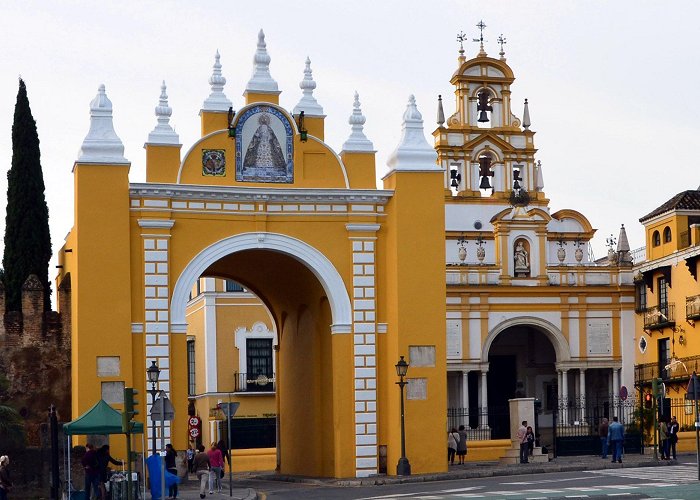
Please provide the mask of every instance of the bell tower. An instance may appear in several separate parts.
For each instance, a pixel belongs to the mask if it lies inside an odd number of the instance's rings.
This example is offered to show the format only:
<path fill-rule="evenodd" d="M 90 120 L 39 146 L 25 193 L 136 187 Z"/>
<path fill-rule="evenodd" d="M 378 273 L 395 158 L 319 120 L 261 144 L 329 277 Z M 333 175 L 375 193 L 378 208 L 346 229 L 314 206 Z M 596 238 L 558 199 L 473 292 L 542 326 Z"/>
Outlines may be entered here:
<path fill-rule="evenodd" d="M 455 112 L 445 119 L 441 95 L 438 101 L 438 127 L 433 133 L 439 162 L 444 172 L 444 187 L 447 196 L 473 200 L 484 198 L 490 202 L 527 194 L 530 205 L 546 205 L 547 201 L 544 195 L 541 168 L 535 161 L 534 132 L 530 130 L 529 106 L 525 99 L 522 120 L 512 112 L 511 86 L 515 79 L 513 71 L 506 62 L 504 49 L 505 39 L 502 34 L 498 39 L 501 48 L 498 58 L 489 57 L 484 49 L 483 38 L 484 22 L 477 25 L 481 32 L 480 38 L 473 40 L 479 43 L 479 51 L 475 57 L 466 60 L 464 43 L 467 39 L 463 32 L 456 37 L 460 45 L 457 68 L 449 82 L 454 86 Z"/>

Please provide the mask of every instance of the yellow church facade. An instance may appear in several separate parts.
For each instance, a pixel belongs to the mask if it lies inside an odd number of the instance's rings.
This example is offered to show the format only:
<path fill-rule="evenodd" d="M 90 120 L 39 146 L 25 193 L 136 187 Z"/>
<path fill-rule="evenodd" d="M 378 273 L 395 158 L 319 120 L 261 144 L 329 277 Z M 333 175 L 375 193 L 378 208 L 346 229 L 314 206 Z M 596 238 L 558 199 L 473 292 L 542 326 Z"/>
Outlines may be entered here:
<path fill-rule="evenodd" d="M 269 71 L 270 57 L 261 31 L 254 58 L 254 70 L 238 110 L 226 96 L 218 53 L 210 80 L 211 90 L 200 111 L 202 138 L 184 152 L 170 124 L 165 84 L 156 111 L 158 124 L 146 141 L 146 183 L 129 183 L 129 162 L 112 124 L 112 107 L 103 85 L 92 102 L 90 128 L 73 169 L 75 192 L 75 223 L 59 255 L 59 284 L 70 281 L 72 297 L 72 411 L 76 417 L 104 396 L 118 406 L 119 385 L 140 390 L 143 414 L 148 413 L 146 370 L 154 361 L 161 370 L 157 388 L 167 392 L 177 415 L 156 437 L 159 449 L 168 441 L 181 450 L 188 444 L 187 307 L 191 290 L 201 277 L 233 280 L 257 294 L 269 309 L 279 341 L 275 354 L 276 412 L 278 416 L 278 465 L 282 473 L 343 477 L 377 474 L 381 449 L 391 474 L 400 456 L 400 399 L 395 365 L 402 355 L 410 364 L 406 394 L 406 449 L 414 472 L 444 471 L 444 415 L 434 409 L 446 407 L 444 311 L 442 172 L 435 164 L 435 153 L 425 139 L 422 120 L 412 96 L 405 111 L 401 142 L 391 157 L 383 189 L 376 189 L 374 149 L 362 131 L 364 120 L 357 95 L 350 120 L 352 131 L 339 154 L 323 142 L 323 110 L 312 95 L 314 84 L 308 62 L 302 84 L 303 96 L 292 114 L 278 105 L 280 92 Z M 231 390 L 222 379 L 207 375 L 205 390 L 214 395 Z M 214 349 L 202 352 L 204 366 L 213 364 Z"/>
<path fill-rule="evenodd" d="M 498 57 L 488 57 L 482 41 L 478 55 L 468 60 L 461 49 L 451 82 L 454 94 L 454 112 L 447 115 L 440 95 L 434 142 L 443 176 L 445 221 L 446 339 L 448 402 L 448 427 L 465 425 L 472 439 L 510 439 L 509 399 L 534 398 L 540 408 L 537 425 L 541 443 L 552 449 L 554 424 L 560 435 L 597 435 L 597 426 L 603 417 L 612 417 L 634 402 L 633 341 L 635 324 L 632 270 L 632 261 L 623 225 L 616 247 L 611 247 L 607 258 L 594 259 L 589 244 L 596 231 L 582 213 L 567 208 L 552 212 L 544 190 L 543 166 L 537 157 L 527 98 L 518 117 L 513 109 L 512 88 L 515 78 L 502 47 Z"/>
<path fill-rule="evenodd" d="M 324 110 L 312 95 L 316 84 L 307 58 L 299 104 L 290 112 L 279 106 L 279 89 L 270 72 L 270 57 L 261 31 L 242 105 L 236 106 L 224 93 L 225 80 L 218 52 L 209 82 L 211 89 L 200 110 L 201 138 L 184 149 L 171 125 L 165 82 L 156 109 L 157 124 L 146 140 L 146 183 L 129 183 L 130 164 L 112 124 L 112 106 L 102 85 L 91 105 L 90 128 L 73 169 L 75 223 L 60 252 L 57 285 L 71 288 L 73 417 L 80 415 L 101 398 L 120 409 L 122 387 L 140 390 L 141 414 L 151 443 L 150 401 L 146 371 L 154 362 L 161 371 L 157 388 L 166 392 L 175 407 L 175 419 L 154 432 L 159 449 L 171 441 L 178 450 L 191 444 L 189 416 L 203 419 L 199 439 L 208 444 L 224 434 L 219 403 L 238 401 L 237 426 L 247 419 L 259 438 L 256 463 L 290 474 L 343 477 L 393 473 L 401 452 L 400 400 L 395 366 L 402 355 L 409 364 L 405 396 L 406 452 L 414 473 L 446 471 L 445 430 L 453 425 L 466 425 L 472 441 L 510 438 L 509 399 L 534 398 L 542 403 L 541 428 L 555 424 L 592 430 L 606 413 L 585 414 L 586 401 L 605 400 L 611 415 L 624 389 L 634 387 L 634 358 L 635 312 L 632 264 L 624 230 L 606 259 L 595 261 L 589 247 L 595 231 L 584 215 L 570 208 L 551 212 L 544 190 L 543 166 L 537 159 L 527 100 L 520 119 L 512 110 L 511 85 L 516 80 L 502 50 L 499 58 L 489 57 L 483 48 L 469 60 L 461 49 L 451 84 L 454 88 L 454 113 L 446 117 L 440 98 L 433 146 L 426 139 L 423 118 L 412 95 L 404 111 L 400 143 L 390 157 L 382 189 L 377 189 L 375 151 L 363 130 L 365 120 L 357 93 L 352 107 L 350 136 L 338 153 L 324 142 Z"/>

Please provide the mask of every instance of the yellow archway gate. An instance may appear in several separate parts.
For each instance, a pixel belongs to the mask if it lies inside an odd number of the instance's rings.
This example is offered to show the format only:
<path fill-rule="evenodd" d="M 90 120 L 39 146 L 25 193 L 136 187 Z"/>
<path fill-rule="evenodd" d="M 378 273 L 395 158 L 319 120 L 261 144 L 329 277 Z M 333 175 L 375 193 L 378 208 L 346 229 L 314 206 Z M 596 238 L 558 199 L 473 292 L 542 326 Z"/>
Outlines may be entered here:
<path fill-rule="evenodd" d="M 182 156 L 178 137 L 167 122 L 170 114 L 164 85 L 156 112 L 159 122 L 146 143 L 146 183 L 129 184 L 129 163 L 112 125 L 112 107 L 103 86 L 91 104 L 91 126 L 73 170 L 75 189 L 75 223 L 60 253 L 59 284 L 70 275 L 72 332 L 72 414 L 78 415 L 102 397 L 114 400 L 120 386 L 132 386 L 141 392 L 142 416 L 147 413 L 146 369 L 154 360 L 162 370 L 158 388 L 169 392 L 177 417 L 158 440 L 182 449 L 187 443 L 187 375 L 185 306 L 195 281 L 201 276 L 231 277 L 253 290 L 268 306 L 279 334 L 278 391 L 280 472 L 333 477 L 367 476 L 379 472 L 379 448 L 386 445 L 388 472 L 393 475 L 400 453 L 399 393 L 394 365 L 402 354 L 411 362 L 406 408 L 407 453 L 414 472 L 445 471 L 444 435 L 446 395 L 444 233 L 442 170 L 434 164 L 436 156 L 424 137 L 422 119 L 411 96 L 405 113 L 401 143 L 390 159 L 383 190 L 376 189 L 374 150 L 362 131 L 364 121 L 356 98 L 352 133 L 339 155 L 323 142 L 325 117 L 305 96 L 291 115 L 279 106 L 277 86 L 264 68 L 247 84 L 245 105 L 234 114 L 223 92 L 217 55 L 211 93 L 200 110 L 202 137 Z M 217 392 L 217 373 L 205 372 L 204 391 Z"/>

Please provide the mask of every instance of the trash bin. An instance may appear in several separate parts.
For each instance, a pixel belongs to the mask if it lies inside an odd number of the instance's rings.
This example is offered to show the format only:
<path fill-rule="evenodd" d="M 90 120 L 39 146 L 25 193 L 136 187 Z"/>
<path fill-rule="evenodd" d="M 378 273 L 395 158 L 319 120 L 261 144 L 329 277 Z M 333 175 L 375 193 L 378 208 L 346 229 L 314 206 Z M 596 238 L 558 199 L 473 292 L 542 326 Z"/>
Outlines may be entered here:
<path fill-rule="evenodd" d="M 123 472 L 119 472 L 112 475 L 109 482 L 109 493 L 111 500 L 128 500 L 128 478 L 126 473 Z M 133 496 L 132 496 L 133 500 L 139 500 L 139 482 L 137 473 L 132 473 Z"/>

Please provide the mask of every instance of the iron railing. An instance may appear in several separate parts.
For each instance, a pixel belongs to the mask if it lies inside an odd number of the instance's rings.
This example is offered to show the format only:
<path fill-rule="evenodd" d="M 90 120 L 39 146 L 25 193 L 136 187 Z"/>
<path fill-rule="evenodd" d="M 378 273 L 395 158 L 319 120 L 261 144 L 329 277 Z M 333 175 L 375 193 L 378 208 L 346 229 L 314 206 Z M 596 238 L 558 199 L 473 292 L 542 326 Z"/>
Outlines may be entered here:
<path fill-rule="evenodd" d="M 644 329 L 653 330 L 659 330 L 667 327 L 671 327 L 675 326 L 675 304 L 671 303 L 668 303 L 658 306 L 649 307 L 644 310 Z"/>
<path fill-rule="evenodd" d="M 234 373 L 235 392 L 274 392 L 276 384 L 274 374 L 260 374 L 238 373 Z"/>
<path fill-rule="evenodd" d="M 581 436 L 594 436 L 598 435 L 599 426 L 603 418 L 607 418 L 610 423 L 614 415 L 618 417 L 618 421 L 624 425 L 627 430 L 638 425 L 635 421 L 635 411 L 638 406 L 637 398 L 632 397 L 624 400 L 617 396 L 595 398 L 559 398 L 557 406 L 557 417 L 556 421 L 558 437 Z"/>
<path fill-rule="evenodd" d="M 464 408 L 460 407 L 447 409 L 447 430 L 457 429 L 463 424 L 467 432 L 467 440 L 472 441 L 486 440 L 502 438 L 509 436 L 509 409 L 506 407 L 491 407 L 484 408 L 480 407 Z"/>
<path fill-rule="evenodd" d="M 693 320 L 700 319 L 700 295 L 694 295 L 696 296 L 686 297 L 686 320 Z"/>
<path fill-rule="evenodd" d="M 678 358 L 679 364 L 673 369 L 666 369 L 658 363 L 648 363 L 635 365 L 635 386 L 640 387 L 650 384 L 654 378 L 661 378 L 666 382 L 682 382 L 690 379 L 690 374 L 694 371 L 700 373 L 700 355 Z"/>

